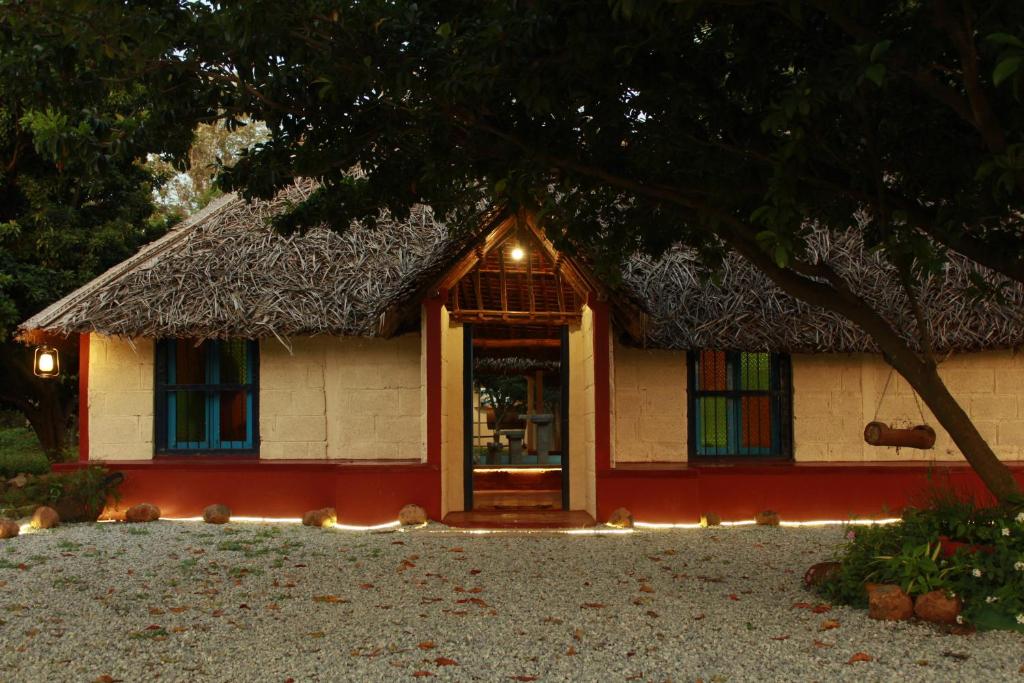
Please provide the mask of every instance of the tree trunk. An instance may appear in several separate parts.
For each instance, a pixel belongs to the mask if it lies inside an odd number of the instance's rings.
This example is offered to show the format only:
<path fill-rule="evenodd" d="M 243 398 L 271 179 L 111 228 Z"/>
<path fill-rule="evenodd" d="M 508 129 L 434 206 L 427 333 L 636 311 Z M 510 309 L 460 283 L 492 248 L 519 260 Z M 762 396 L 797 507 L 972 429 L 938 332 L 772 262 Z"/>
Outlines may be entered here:
<path fill-rule="evenodd" d="M 77 361 L 71 344 L 62 350 L 62 378 L 44 379 L 36 377 L 32 372 L 32 349 L 16 342 L 5 342 L 0 347 L 0 404 L 16 409 L 24 415 L 38 438 L 43 452 L 52 463 L 63 459 L 68 423 L 76 402 L 75 382 L 67 382 L 69 376 L 76 372 Z"/>
<path fill-rule="evenodd" d="M 67 412 L 55 385 L 43 385 L 38 387 L 33 406 L 23 411 L 27 420 L 38 438 L 43 451 L 50 462 L 59 462 L 63 460 L 63 454 L 66 443 L 67 417 Z"/>
<path fill-rule="evenodd" d="M 901 367 L 902 363 L 893 363 L 893 367 L 906 379 L 917 392 L 989 490 L 1002 503 L 1021 493 L 1016 481 L 1008 466 L 999 459 L 977 429 L 973 422 L 949 391 L 939 375 L 935 364 L 918 362 L 916 367 Z"/>

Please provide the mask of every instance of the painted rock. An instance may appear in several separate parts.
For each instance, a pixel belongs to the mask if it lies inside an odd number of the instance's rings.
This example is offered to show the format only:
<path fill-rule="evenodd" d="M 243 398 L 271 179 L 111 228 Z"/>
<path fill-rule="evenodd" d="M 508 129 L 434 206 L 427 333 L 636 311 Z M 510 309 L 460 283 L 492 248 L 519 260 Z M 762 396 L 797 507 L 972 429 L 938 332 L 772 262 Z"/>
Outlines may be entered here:
<path fill-rule="evenodd" d="M 231 511 L 226 505 L 220 504 L 213 504 L 204 509 L 203 514 L 203 518 L 205 522 L 213 524 L 223 524 L 230 521 Z"/>
<path fill-rule="evenodd" d="M 701 515 L 700 524 L 703 527 L 717 526 L 721 525 L 721 520 L 720 516 L 713 512 L 706 512 Z"/>
<path fill-rule="evenodd" d="M 30 523 L 31 528 L 36 529 L 47 529 L 55 527 L 60 523 L 60 518 L 56 510 L 47 506 L 39 506 L 34 512 L 31 518 Z"/>
<path fill-rule="evenodd" d="M 418 505 L 414 504 L 406 504 L 399 512 L 399 520 L 402 525 L 418 525 L 426 523 L 428 519 L 425 509 Z"/>
<path fill-rule="evenodd" d="M 0 519 L 0 539 L 9 539 L 18 536 L 20 532 L 20 526 L 15 521 L 8 519 Z"/>
<path fill-rule="evenodd" d="M 758 526 L 779 526 L 780 522 L 780 518 L 778 513 L 772 510 L 765 510 L 757 513 L 755 516 L 755 521 Z"/>
<path fill-rule="evenodd" d="M 841 564 L 838 562 L 831 561 L 829 562 L 823 562 L 812 565 L 805 573 L 803 579 L 804 585 L 809 588 L 819 586 L 841 570 Z"/>
<path fill-rule="evenodd" d="M 962 604 L 959 598 L 947 596 L 946 592 L 942 590 L 935 590 L 916 597 L 914 605 L 914 612 L 917 617 L 925 621 L 940 624 L 956 624 L 956 618 L 960 613 Z"/>
<path fill-rule="evenodd" d="M 335 509 L 330 507 L 307 511 L 303 517 L 302 524 L 306 526 L 318 527 L 320 528 L 332 526 L 337 522 L 337 517 Z"/>
<path fill-rule="evenodd" d="M 159 507 L 153 504 L 147 503 L 140 503 L 127 509 L 125 515 L 125 521 L 131 523 L 143 523 L 155 521 L 159 519 L 161 515 L 161 511 Z"/>
<path fill-rule="evenodd" d="M 634 525 L 634 520 L 630 511 L 627 508 L 621 507 L 614 510 L 610 515 L 607 521 L 607 525 L 616 528 L 632 528 Z"/>
<path fill-rule="evenodd" d="M 914 613 L 913 600 L 898 585 L 884 584 L 868 584 L 866 587 L 868 595 L 869 607 L 869 617 L 878 620 L 888 620 L 897 621 L 909 619 Z"/>

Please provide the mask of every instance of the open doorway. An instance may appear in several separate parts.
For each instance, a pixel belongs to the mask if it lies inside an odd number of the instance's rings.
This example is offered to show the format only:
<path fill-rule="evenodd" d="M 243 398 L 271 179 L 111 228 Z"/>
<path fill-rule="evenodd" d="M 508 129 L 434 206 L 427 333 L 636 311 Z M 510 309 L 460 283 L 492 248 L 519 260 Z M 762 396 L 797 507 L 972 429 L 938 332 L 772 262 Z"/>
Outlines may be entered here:
<path fill-rule="evenodd" d="M 567 510 L 569 498 L 569 393 L 568 330 L 567 326 L 529 325 L 471 324 L 464 326 L 464 488 L 466 510 Z"/>

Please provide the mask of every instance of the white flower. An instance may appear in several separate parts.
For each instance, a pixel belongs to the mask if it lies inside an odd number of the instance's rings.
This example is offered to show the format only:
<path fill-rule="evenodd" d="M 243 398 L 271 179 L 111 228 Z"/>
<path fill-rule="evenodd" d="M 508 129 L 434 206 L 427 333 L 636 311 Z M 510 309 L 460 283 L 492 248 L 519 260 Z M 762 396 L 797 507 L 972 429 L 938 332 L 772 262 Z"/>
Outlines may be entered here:
<path fill-rule="evenodd" d="M 1003 537 L 1004 536 L 1010 536 L 1010 529 L 1008 528 L 1002 528 L 1001 532 Z"/>
<path fill-rule="evenodd" d="M 1024 571 L 1024 561 L 1017 561 L 1014 565 L 1014 569 L 1018 571 Z"/>
<path fill-rule="evenodd" d="M 1016 615 L 1016 619 L 1017 623 L 1022 624 L 1024 624 L 1024 613 Z"/>
<path fill-rule="evenodd" d="M 972 575 L 975 577 L 981 577 L 982 575 L 982 570 L 977 568 L 976 568 L 972 570 Z"/>
<path fill-rule="evenodd" d="M 986 603 L 991 604 L 998 601 L 999 598 L 995 596 L 987 596 L 985 600 Z"/>
<path fill-rule="evenodd" d="M 959 624 L 963 624 L 964 622 L 963 616 L 958 614 L 956 617 L 956 622 Z"/>
<path fill-rule="evenodd" d="M 1016 521 L 1019 523 L 1024 524 L 1024 512 L 1019 512 L 1016 517 Z"/>

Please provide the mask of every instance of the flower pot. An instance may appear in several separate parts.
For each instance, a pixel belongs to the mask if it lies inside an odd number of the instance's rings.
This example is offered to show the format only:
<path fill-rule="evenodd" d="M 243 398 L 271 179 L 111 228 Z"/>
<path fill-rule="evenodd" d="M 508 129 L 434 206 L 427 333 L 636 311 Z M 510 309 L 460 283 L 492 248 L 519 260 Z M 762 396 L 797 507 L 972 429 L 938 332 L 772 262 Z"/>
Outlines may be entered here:
<path fill-rule="evenodd" d="M 980 552 L 991 554 L 995 552 L 995 547 L 988 545 L 969 544 L 967 542 L 951 539 L 947 536 L 939 536 L 938 538 L 941 548 L 940 553 L 942 557 L 948 558 L 954 556 L 959 549 L 965 549 L 967 553 L 972 554 Z"/>

